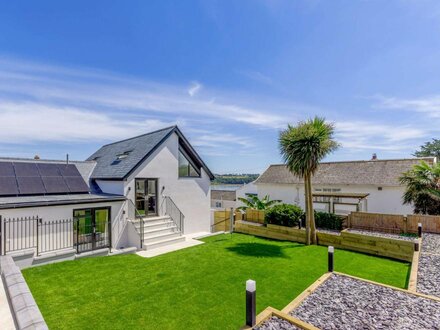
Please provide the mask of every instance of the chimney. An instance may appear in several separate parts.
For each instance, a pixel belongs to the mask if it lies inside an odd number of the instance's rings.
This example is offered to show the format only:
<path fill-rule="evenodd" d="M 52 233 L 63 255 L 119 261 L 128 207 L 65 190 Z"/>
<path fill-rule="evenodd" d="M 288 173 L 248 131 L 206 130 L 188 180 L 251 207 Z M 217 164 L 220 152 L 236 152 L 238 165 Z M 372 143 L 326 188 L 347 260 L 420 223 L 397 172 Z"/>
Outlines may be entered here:
<path fill-rule="evenodd" d="M 40 156 L 38 154 L 34 156 L 34 160 L 40 160 Z"/>
<path fill-rule="evenodd" d="M 373 152 L 371 160 L 377 160 L 377 155 L 378 154 L 374 153 Z"/>

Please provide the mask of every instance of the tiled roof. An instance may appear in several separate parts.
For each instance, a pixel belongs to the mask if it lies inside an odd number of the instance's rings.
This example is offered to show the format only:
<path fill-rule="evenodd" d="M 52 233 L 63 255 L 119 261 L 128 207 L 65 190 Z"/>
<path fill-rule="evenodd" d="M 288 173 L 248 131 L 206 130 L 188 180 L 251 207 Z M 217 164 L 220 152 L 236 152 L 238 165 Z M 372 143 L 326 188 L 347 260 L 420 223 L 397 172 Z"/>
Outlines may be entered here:
<path fill-rule="evenodd" d="M 86 160 L 95 160 L 97 164 L 91 176 L 94 179 L 107 178 L 118 179 L 122 179 L 127 175 L 158 145 L 174 130 L 175 126 L 173 126 L 139 136 L 113 143 L 103 146 Z M 127 152 L 127 157 L 118 161 L 117 156 Z"/>
<path fill-rule="evenodd" d="M 178 135 L 182 143 L 185 143 L 190 150 L 198 160 L 209 176 L 213 177 L 213 175 L 190 145 L 176 125 L 135 137 L 105 145 L 87 159 L 89 161 L 95 161 L 96 165 L 91 176 L 92 179 L 116 179 L 118 180 L 126 178 L 139 165 L 160 145 L 174 132 Z M 118 155 L 127 154 L 123 159 L 118 160 Z"/>
<path fill-rule="evenodd" d="M 226 190 L 211 190 L 211 199 L 214 200 L 222 200 L 235 201 L 236 199 L 236 191 Z"/>
<path fill-rule="evenodd" d="M 312 179 L 313 184 L 323 185 L 327 184 L 332 185 L 341 184 L 397 186 L 400 186 L 398 179 L 402 173 L 409 170 L 414 165 L 423 160 L 431 164 L 435 161 L 433 157 L 427 157 L 425 158 L 402 159 L 382 160 L 358 161 L 324 162 L 320 164 L 317 171 Z M 270 165 L 268 169 L 254 182 L 257 184 L 298 184 L 303 183 L 303 179 L 295 176 L 290 172 L 284 164 Z"/>

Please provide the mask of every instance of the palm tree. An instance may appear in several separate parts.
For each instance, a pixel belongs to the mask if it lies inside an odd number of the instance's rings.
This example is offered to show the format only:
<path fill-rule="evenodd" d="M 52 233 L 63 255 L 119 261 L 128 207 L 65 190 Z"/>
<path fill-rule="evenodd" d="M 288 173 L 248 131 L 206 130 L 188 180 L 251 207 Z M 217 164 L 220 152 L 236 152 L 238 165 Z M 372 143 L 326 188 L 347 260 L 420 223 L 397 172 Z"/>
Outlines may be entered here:
<path fill-rule="evenodd" d="M 278 203 L 282 201 L 278 200 L 270 200 L 268 195 L 265 196 L 261 199 L 257 198 L 259 197 L 255 195 L 250 195 L 247 199 L 245 198 L 239 197 L 238 200 L 239 200 L 246 205 L 236 208 L 240 210 L 245 210 L 248 208 L 260 210 L 266 210 L 273 206 L 273 205 Z"/>
<path fill-rule="evenodd" d="M 316 243 L 316 236 L 312 195 L 312 190 L 311 179 L 318 167 L 320 161 L 326 156 L 338 148 L 338 143 L 333 139 L 334 131 L 334 126 L 330 123 L 326 123 L 324 118 L 316 117 L 306 121 L 300 122 L 295 126 L 288 125 L 287 129 L 280 132 L 279 139 L 279 145 L 282 156 L 286 165 L 290 172 L 295 175 L 304 179 L 305 188 L 306 214 L 306 230 L 307 244 Z"/>
<path fill-rule="evenodd" d="M 406 185 L 406 189 L 403 196 L 403 204 L 413 204 L 414 208 L 414 213 L 418 213 L 434 215 L 440 214 L 440 164 L 436 163 L 431 166 L 422 160 L 419 164 L 414 165 L 412 169 L 402 174 L 399 180 L 401 184 Z"/>

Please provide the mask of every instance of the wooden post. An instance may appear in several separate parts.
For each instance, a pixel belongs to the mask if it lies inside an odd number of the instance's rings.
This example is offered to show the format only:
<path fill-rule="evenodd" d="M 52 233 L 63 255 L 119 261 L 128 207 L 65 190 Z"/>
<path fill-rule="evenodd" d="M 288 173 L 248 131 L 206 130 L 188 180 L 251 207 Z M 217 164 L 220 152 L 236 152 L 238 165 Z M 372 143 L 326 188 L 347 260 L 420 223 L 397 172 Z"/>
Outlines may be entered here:
<path fill-rule="evenodd" d="M 233 231 L 234 217 L 234 210 L 231 206 L 230 211 L 230 233 L 234 232 Z"/>

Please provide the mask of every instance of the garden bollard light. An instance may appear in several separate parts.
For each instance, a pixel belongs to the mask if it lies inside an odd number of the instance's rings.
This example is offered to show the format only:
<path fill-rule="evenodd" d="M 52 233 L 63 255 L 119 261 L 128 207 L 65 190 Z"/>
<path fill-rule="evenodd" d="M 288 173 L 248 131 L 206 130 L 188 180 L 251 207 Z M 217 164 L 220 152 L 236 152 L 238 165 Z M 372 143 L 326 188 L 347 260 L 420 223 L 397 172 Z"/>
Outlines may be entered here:
<path fill-rule="evenodd" d="M 418 223 L 418 237 L 421 238 L 422 236 L 422 224 L 420 223 Z"/>
<path fill-rule="evenodd" d="M 333 246 L 329 246 L 328 249 L 328 272 L 333 272 L 334 270 L 334 248 Z"/>
<path fill-rule="evenodd" d="M 414 239 L 414 251 L 419 251 L 419 247 L 420 249 L 419 245 L 419 241 L 418 239 Z"/>
<path fill-rule="evenodd" d="M 246 325 L 251 327 L 255 326 L 256 322 L 256 282 L 253 280 L 247 280 L 246 283 Z"/>

